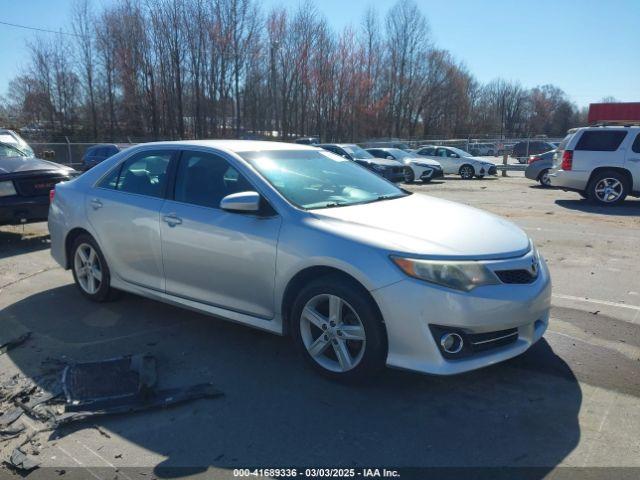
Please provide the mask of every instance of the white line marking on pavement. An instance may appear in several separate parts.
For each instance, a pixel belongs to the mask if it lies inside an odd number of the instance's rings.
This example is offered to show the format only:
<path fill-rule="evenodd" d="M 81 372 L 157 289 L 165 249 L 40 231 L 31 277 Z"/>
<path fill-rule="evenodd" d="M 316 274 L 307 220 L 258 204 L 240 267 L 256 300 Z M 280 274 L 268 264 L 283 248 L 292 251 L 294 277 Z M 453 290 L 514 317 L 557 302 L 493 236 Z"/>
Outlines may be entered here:
<path fill-rule="evenodd" d="M 621 308 L 632 309 L 630 310 L 640 311 L 640 306 L 633 305 L 616 302 L 595 299 L 559 294 L 552 294 L 553 297 L 561 299 L 591 303 L 604 305 Z"/>
<path fill-rule="evenodd" d="M 88 467 L 84 466 L 82 462 L 77 459 L 71 454 L 64 449 L 59 445 L 56 445 L 56 448 L 60 450 L 62 452 L 68 457 L 72 459 L 76 464 L 84 468 L 95 478 L 98 480 L 104 480 L 104 479 L 96 474 L 90 469 Z"/>
<path fill-rule="evenodd" d="M 83 443 L 78 440 L 76 440 L 77 443 L 95 456 L 103 461 L 110 467 L 116 469 L 118 469 L 118 467 L 110 462 L 105 458 L 95 451 Z M 131 477 L 127 476 L 124 472 L 120 471 L 118 471 L 118 473 L 129 480 L 132 480 Z"/>

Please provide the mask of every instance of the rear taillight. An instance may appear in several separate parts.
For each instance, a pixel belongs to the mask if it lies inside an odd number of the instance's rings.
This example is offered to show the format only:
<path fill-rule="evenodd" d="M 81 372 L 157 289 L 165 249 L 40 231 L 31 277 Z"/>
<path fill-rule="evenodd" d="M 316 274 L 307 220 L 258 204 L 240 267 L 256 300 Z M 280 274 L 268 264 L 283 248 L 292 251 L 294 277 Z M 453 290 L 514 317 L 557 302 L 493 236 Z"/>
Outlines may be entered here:
<path fill-rule="evenodd" d="M 52 203 L 54 199 L 55 195 L 55 186 L 54 188 L 50 190 L 49 195 L 49 199 L 50 203 Z"/>
<path fill-rule="evenodd" d="M 538 160 L 539 159 L 535 156 L 534 155 L 530 156 L 528 160 L 528 164 L 531 164 Z"/>
<path fill-rule="evenodd" d="M 561 169 L 567 171 L 572 169 L 573 153 L 573 151 L 569 150 L 565 150 L 563 153 L 562 158 Z"/>

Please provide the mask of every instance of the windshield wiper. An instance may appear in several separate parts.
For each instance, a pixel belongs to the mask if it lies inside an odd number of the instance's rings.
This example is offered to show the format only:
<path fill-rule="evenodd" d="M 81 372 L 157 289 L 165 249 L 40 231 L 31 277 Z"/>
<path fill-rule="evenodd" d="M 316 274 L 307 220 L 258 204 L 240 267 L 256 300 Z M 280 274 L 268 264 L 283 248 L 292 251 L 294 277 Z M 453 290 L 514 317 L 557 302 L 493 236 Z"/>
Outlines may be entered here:
<path fill-rule="evenodd" d="M 387 195 L 381 195 L 377 197 L 378 202 L 379 201 L 392 199 L 404 197 L 406 195 L 389 194 Z"/>

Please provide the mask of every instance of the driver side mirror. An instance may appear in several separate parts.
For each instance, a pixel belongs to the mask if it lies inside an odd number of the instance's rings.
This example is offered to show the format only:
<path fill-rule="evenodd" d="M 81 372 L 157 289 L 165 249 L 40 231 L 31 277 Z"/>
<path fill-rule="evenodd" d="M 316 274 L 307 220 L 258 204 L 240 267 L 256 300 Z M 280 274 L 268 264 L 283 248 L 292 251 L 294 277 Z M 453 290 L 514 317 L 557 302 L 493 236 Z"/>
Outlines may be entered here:
<path fill-rule="evenodd" d="M 254 191 L 248 191 L 244 192 L 241 192 L 228 195 L 223 198 L 220 203 L 220 208 L 226 211 L 233 212 L 258 212 L 260 208 L 260 195 Z"/>

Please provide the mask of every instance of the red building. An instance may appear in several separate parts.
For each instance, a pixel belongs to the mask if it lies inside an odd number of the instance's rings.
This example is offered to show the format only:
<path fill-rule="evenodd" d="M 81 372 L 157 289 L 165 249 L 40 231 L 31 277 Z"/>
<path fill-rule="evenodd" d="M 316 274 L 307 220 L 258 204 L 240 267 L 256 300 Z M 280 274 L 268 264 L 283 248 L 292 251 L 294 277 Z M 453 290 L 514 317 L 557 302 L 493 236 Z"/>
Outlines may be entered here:
<path fill-rule="evenodd" d="M 640 102 L 630 102 L 626 103 L 593 103 L 589 105 L 588 120 L 589 124 L 606 121 L 640 121 Z"/>

